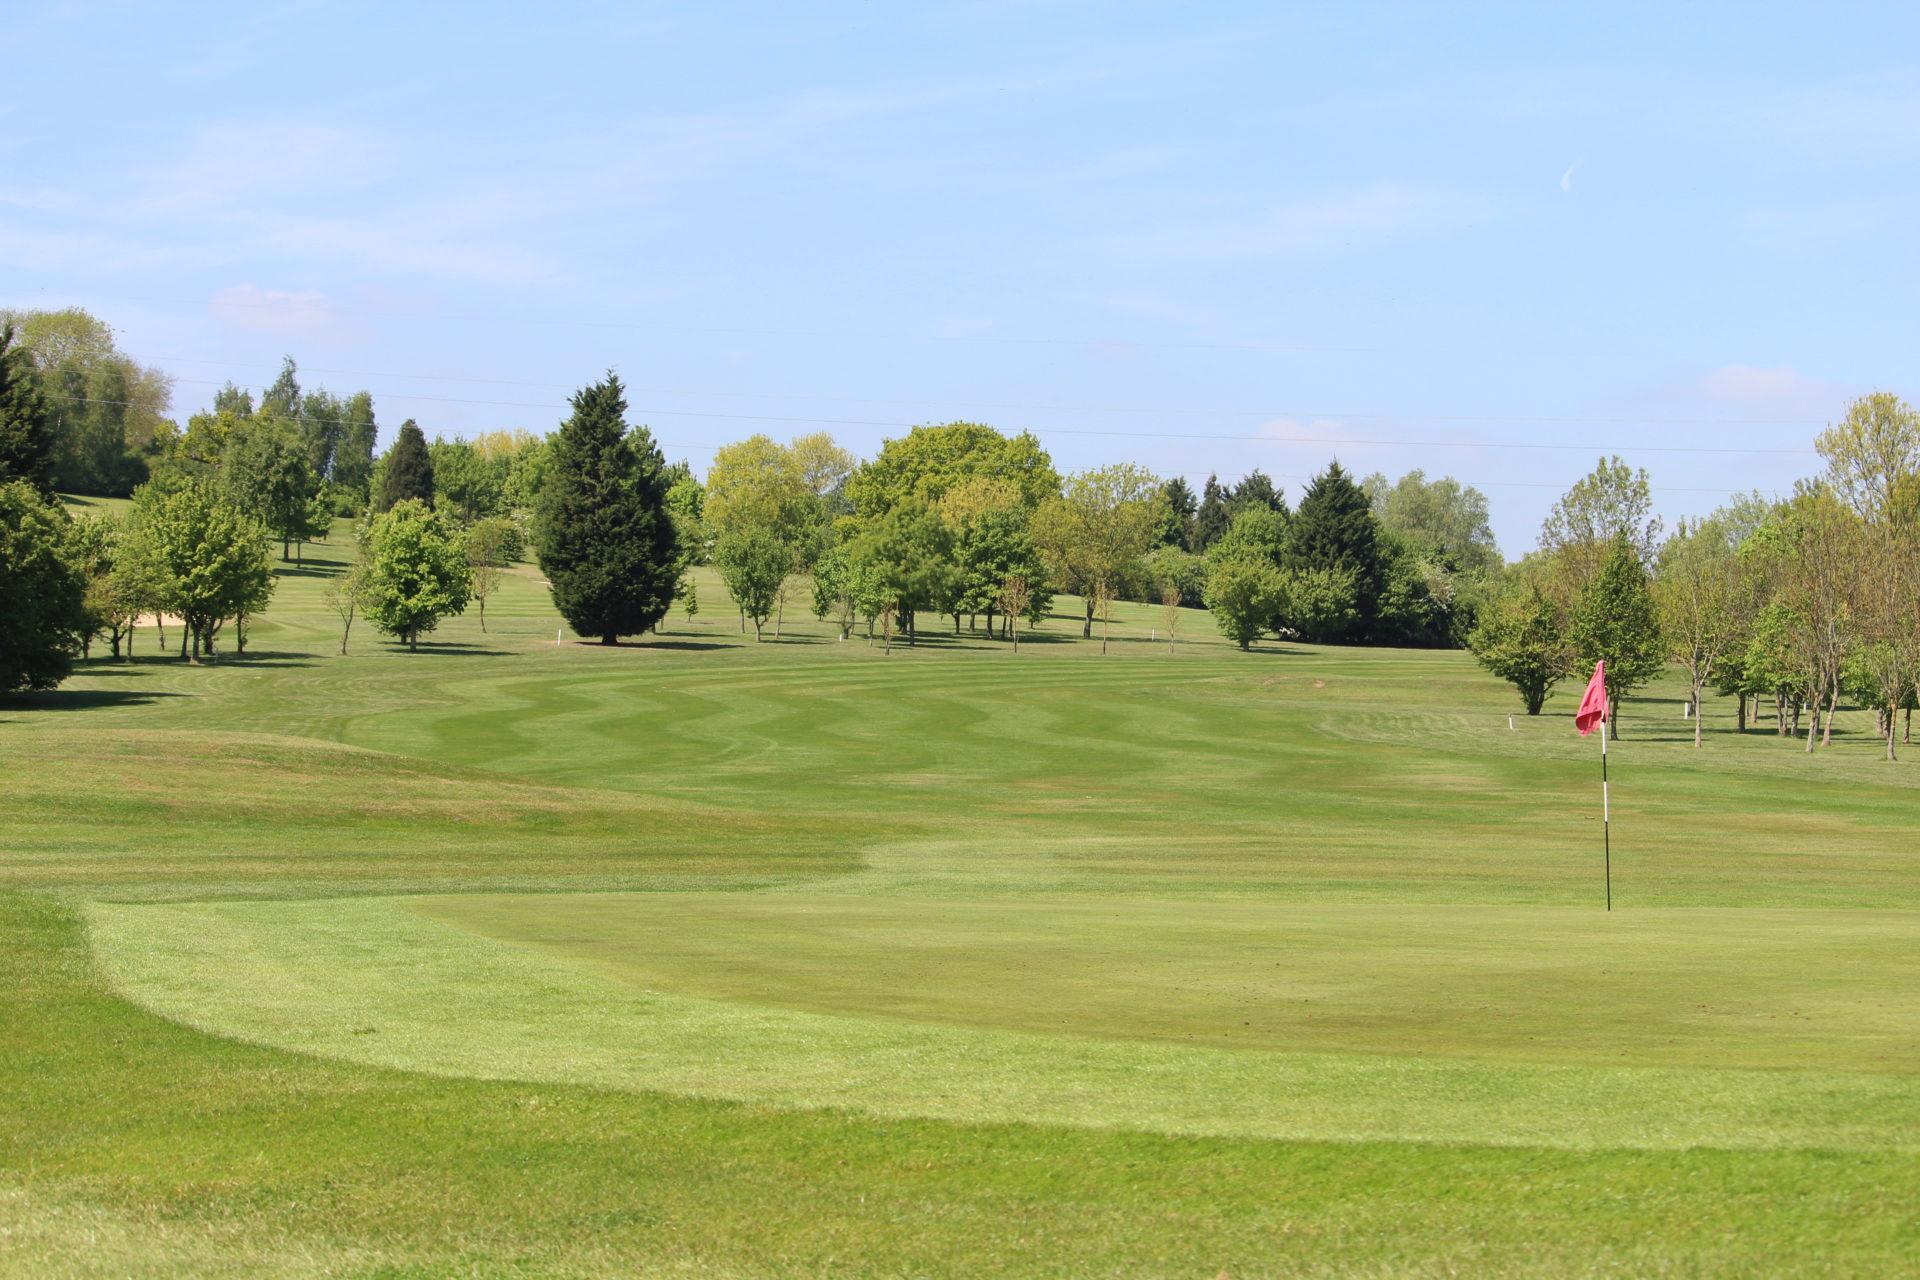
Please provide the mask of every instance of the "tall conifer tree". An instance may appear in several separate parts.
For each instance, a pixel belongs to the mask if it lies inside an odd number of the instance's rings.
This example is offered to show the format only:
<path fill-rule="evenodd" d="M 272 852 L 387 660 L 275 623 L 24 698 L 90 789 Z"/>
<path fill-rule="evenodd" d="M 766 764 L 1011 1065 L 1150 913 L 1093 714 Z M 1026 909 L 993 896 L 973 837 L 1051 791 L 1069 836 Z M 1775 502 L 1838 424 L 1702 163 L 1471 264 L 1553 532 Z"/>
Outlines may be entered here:
<path fill-rule="evenodd" d="M 540 498 L 538 561 L 550 583 L 555 606 L 579 635 L 598 636 L 603 644 L 614 644 L 620 636 L 642 633 L 660 622 L 674 596 L 679 569 L 674 525 L 666 509 L 663 458 L 644 427 L 628 429 L 624 419 L 626 404 L 620 380 L 610 372 L 604 380 L 583 389 L 572 397 L 573 412 L 553 439 L 551 469 Z"/>
<path fill-rule="evenodd" d="M 1384 566 L 1377 527 L 1367 495 L 1336 461 L 1311 483 L 1290 523 L 1284 563 L 1292 569 L 1341 571 L 1353 575 L 1355 618 L 1352 630 L 1362 636 L 1369 635 L 1377 619 Z"/>
<path fill-rule="evenodd" d="M 412 498 L 432 507 L 434 496 L 434 478 L 432 462 L 423 432 L 411 418 L 402 425 L 386 461 L 378 504 L 379 511 L 385 513 L 399 502 Z"/>

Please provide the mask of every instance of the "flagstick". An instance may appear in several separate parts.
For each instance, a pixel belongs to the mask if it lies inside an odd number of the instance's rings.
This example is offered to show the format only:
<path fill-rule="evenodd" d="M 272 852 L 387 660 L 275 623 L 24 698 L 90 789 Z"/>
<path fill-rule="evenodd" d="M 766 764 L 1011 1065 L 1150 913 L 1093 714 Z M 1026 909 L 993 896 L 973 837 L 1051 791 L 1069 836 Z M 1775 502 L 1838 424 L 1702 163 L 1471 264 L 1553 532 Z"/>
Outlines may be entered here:
<path fill-rule="evenodd" d="M 1603 854 L 1605 865 L 1606 909 L 1609 913 L 1611 909 L 1610 837 L 1610 799 L 1607 772 L 1607 756 L 1608 722 L 1604 717 L 1601 721 L 1603 800 Z"/>

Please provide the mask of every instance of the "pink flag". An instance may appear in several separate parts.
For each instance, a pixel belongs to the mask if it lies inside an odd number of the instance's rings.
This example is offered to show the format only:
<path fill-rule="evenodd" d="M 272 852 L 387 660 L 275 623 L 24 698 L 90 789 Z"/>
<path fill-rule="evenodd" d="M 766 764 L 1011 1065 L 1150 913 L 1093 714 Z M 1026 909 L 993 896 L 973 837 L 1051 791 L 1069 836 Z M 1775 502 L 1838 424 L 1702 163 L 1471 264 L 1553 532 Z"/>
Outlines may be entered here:
<path fill-rule="evenodd" d="M 1604 660 L 1596 663 L 1594 671 L 1575 716 L 1576 728 L 1581 736 L 1588 736 L 1598 724 L 1608 719 L 1608 703 L 1605 690 L 1604 675 Z"/>

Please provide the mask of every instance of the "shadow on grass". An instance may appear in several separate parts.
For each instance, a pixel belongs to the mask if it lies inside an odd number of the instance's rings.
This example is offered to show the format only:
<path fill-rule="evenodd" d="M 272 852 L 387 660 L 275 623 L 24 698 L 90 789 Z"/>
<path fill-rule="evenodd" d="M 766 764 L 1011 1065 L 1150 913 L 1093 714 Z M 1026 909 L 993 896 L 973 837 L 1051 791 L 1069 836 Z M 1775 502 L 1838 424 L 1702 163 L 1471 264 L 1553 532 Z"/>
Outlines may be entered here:
<path fill-rule="evenodd" d="M 404 643 L 395 642 L 384 645 L 381 652 L 402 654 L 412 652 L 420 654 L 456 657 L 496 657 L 511 656 L 511 652 L 483 645 L 458 642 L 443 642 L 421 641 L 415 650 L 409 650 Z"/>
<path fill-rule="evenodd" d="M 588 649 L 648 649 L 694 651 L 709 651 L 742 648 L 750 648 L 753 644 L 751 636 L 739 643 L 678 639 L 670 637 L 650 637 L 645 639 L 619 640 L 613 645 L 605 645 L 596 640 L 577 639 L 573 642 L 575 646 Z M 794 642 L 786 640 L 775 642 L 770 638 L 763 642 L 769 644 Z"/>
<path fill-rule="evenodd" d="M 156 690 L 57 690 L 0 695 L 0 708 L 42 711 L 81 711 L 103 708 L 144 705 L 161 699 L 186 696 L 177 692 Z"/>

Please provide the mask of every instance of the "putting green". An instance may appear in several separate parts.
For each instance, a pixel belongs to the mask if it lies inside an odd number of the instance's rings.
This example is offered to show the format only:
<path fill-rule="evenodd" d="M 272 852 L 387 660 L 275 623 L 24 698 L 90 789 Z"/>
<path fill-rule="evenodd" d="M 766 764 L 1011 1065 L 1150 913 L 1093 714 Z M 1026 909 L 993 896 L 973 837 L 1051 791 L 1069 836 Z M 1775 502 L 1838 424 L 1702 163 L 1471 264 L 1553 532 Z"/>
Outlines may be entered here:
<path fill-rule="evenodd" d="M 91 912 L 95 953 L 120 990 L 160 1014 L 211 1032 L 318 1055 L 449 1076 L 564 1082 L 869 1114 L 1295 1139 L 1383 1139 L 1571 1147 L 1782 1147 L 1920 1149 L 1920 923 L 1908 912 L 1677 909 L 1605 914 L 1562 907 L 1263 904 L 1059 897 L 1037 904 L 1012 893 L 871 896 L 848 889 L 668 894 L 473 895 L 336 900 L 98 905 Z M 1813 954 L 1854 958 L 1844 972 L 1806 961 Z"/>

